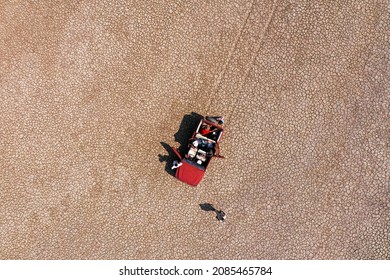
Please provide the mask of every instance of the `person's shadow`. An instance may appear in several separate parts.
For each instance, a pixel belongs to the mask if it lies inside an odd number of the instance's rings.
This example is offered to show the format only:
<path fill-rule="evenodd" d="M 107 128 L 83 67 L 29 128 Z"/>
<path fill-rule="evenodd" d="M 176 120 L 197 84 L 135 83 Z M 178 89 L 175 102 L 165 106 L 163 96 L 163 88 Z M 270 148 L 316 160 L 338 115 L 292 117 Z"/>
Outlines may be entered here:
<path fill-rule="evenodd" d="M 204 204 L 199 204 L 200 208 L 204 211 L 212 211 L 216 212 L 218 210 L 216 209 L 215 209 L 213 205 L 209 203 L 202 203 Z"/>
<path fill-rule="evenodd" d="M 191 137 L 200 121 L 204 117 L 194 112 L 192 112 L 184 116 L 181 123 L 178 131 L 174 135 L 175 141 L 179 143 L 179 147 L 178 150 L 181 155 L 183 155 L 187 149 L 188 141 Z M 174 176 L 176 171 L 171 169 L 174 159 L 178 160 L 177 156 L 172 149 L 170 145 L 164 142 L 159 143 L 164 147 L 168 154 L 164 155 L 159 154 L 158 156 L 160 162 L 166 162 L 165 171 L 169 174 Z"/>
<path fill-rule="evenodd" d="M 204 211 L 211 211 L 215 212 L 216 216 L 216 219 L 219 221 L 224 222 L 226 218 L 226 214 L 221 210 L 217 210 L 212 204 L 208 203 L 202 203 L 204 204 L 199 204 L 200 208 Z"/>
<path fill-rule="evenodd" d="M 166 162 L 165 169 L 166 172 L 171 175 L 174 176 L 176 171 L 171 169 L 171 167 L 173 164 L 174 159 L 177 157 L 175 153 L 173 152 L 172 148 L 168 144 L 164 142 L 160 142 L 163 147 L 164 147 L 168 154 L 166 155 L 162 155 L 160 154 L 158 155 L 160 163 L 161 162 Z"/>

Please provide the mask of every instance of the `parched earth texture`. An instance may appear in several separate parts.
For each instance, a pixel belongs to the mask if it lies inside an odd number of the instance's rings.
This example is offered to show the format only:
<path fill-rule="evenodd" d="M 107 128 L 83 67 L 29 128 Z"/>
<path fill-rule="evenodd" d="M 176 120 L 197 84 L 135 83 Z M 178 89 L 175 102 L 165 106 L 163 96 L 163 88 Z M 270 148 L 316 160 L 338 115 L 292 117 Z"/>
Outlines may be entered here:
<path fill-rule="evenodd" d="M 389 1 L 302 1 L 295 0 L 188 1 L 0 1 L 0 259 L 390 259 L 389 112 L 389 9 Z M 197 189 L 186 185 L 167 172 L 174 158 L 167 145 L 178 146 L 187 132 L 193 129 L 185 119 L 195 115 L 224 115 L 226 132 L 220 150 L 226 159 L 214 159 Z M 226 222 L 217 222 L 214 213 L 200 208 L 201 203 L 210 203 L 227 214 Z"/>

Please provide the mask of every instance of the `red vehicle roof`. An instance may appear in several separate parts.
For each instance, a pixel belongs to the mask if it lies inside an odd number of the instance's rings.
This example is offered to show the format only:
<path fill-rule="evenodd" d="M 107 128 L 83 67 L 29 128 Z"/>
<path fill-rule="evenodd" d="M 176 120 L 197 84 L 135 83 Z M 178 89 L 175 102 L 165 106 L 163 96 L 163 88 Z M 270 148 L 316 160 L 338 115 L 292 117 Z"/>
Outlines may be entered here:
<path fill-rule="evenodd" d="M 193 162 L 186 159 L 182 159 L 182 165 L 177 169 L 176 173 L 176 177 L 180 180 L 188 184 L 193 186 L 197 186 L 203 178 L 205 171 L 204 167 L 197 165 Z"/>

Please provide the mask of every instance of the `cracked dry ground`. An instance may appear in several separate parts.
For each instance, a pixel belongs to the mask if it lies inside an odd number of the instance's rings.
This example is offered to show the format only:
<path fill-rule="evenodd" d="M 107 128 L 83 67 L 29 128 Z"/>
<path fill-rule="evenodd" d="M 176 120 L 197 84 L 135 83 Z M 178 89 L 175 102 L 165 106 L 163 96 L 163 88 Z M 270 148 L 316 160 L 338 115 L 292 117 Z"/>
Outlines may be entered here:
<path fill-rule="evenodd" d="M 389 182 L 389 1 L 260 1 L 113 1 L 1 1 L 0 9 L 0 259 L 334 259 L 390 259 L 389 236 L 390 197 Z M 192 112 L 204 115 L 222 114 L 226 117 L 226 132 L 221 148 L 226 159 L 215 159 L 198 188 L 189 187 L 168 174 L 163 160 L 168 153 L 160 141 L 177 147 L 174 135 L 180 128 L 183 118 Z M 199 203 L 211 203 L 228 213 L 226 223 L 218 223 L 213 213 L 200 210 Z"/>

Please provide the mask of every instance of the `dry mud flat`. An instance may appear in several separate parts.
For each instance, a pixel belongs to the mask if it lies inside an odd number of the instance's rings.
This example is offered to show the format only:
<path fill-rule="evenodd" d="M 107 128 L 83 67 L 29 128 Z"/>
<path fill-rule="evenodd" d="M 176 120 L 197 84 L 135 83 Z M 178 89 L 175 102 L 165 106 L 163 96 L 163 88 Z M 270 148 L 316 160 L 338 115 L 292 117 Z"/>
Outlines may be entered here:
<path fill-rule="evenodd" d="M 0 10 L 0 258 L 5 259 L 358 259 L 389 259 L 389 210 L 390 206 L 389 175 L 389 1 L 245 1 L 1 1 Z M 227 120 L 222 150 L 226 160 L 215 159 L 198 189 L 184 185 L 166 172 L 166 144 L 177 146 L 174 135 L 191 112 L 205 115 L 222 114 Z M 217 222 L 213 214 L 200 210 L 199 203 L 212 203 L 227 213 L 226 223 Z"/>

